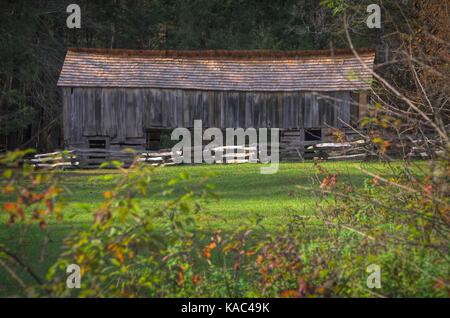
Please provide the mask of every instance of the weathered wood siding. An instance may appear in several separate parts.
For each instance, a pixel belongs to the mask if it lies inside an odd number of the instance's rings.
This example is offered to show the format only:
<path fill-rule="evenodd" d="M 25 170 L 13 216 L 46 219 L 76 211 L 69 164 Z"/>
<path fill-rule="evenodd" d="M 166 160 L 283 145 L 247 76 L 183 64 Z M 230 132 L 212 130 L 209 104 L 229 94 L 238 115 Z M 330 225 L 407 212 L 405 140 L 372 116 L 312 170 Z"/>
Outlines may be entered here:
<path fill-rule="evenodd" d="M 140 140 L 145 138 L 144 130 L 150 128 L 163 128 L 192 127 L 194 120 L 201 119 L 204 127 L 217 127 L 221 128 L 236 127 L 274 127 L 286 129 L 315 128 L 330 126 L 341 127 L 343 122 L 350 122 L 350 92 L 340 92 L 317 93 L 309 92 L 245 92 L 223 91 L 206 91 L 174 89 L 120 88 L 99 88 L 63 87 L 64 129 L 66 144 L 75 147 L 85 144 L 87 136 L 109 136 L 111 143 L 124 144 L 131 140 Z"/>

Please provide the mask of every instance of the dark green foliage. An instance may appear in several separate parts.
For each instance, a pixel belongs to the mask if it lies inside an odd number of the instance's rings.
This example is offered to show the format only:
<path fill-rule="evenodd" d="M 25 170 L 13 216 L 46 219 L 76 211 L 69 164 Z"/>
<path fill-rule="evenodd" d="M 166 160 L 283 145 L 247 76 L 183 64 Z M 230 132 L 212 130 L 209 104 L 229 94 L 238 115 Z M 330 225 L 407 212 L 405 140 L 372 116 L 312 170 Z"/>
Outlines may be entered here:
<path fill-rule="evenodd" d="M 208 0 L 183 1 L 179 0 L 151 0 L 77 1 L 81 8 L 81 29 L 67 29 L 66 24 L 66 6 L 74 1 L 49 0 L 45 1 L 7 0 L 0 4 L 0 106 L 0 147 L 14 148 L 30 146 L 43 150 L 62 146 L 61 100 L 56 85 L 67 47 L 89 47 L 143 49 L 320 49 L 345 46 L 340 17 L 334 16 L 331 10 L 317 1 L 303 0 L 274 1 Z M 373 46 L 372 33 L 358 27 L 355 37 L 363 40 L 357 43 L 362 46 Z"/>
<path fill-rule="evenodd" d="M 250 216 L 240 215 L 238 224 L 227 228 L 225 222 L 218 226 L 204 218 L 212 211 L 217 192 L 227 193 L 220 176 L 196 176 L 185 171 L 219 171 L 227 166 L 207 166 L 184 169 L 171 167 L 159 168 L 135 164 L 132 169 L 122 169 L 97 175 L 96 196 L 101 197 L 95 206 L 77 206 L 76 214 L 85 209 L 89 216 L 85 221 L 72 223 L 68 205 L 77 203 L 65 195 L 80 192 L 67 173 L 34 172 L 30 166 L 16 167 L 26 152 L 13 152 L 0 159 L 3 169 L 0 174 L 0 190 L 6 201 L 0 205 L 0 216 L 8 216 L 8 228 L 0 234 L 0 293 L 6 295 L 112 297 L 319 297 L 342 296 L 365 297 L 381 296 L 404 297 L 446 297 L 448 293 L 448 199 L 427 176 L 427 168 L 421 162 L 417 167 L 361 165 L 365 176 L 356 177 L 348 169 L 350 165 L 318 164 L 306 170 L 312 181 L 305 191 L 303 184 L 309 184 L 298 174 L 290 177 L 287 188 L 299 207 L 305 202 L 307 193 L 317 199 L 316 214 L 296 211 L 285 218 L 271 216 L 271 225 L 264 221 L 264 208 L 254 195 L 250 203 L 258 211 Z M 77 290 L 66 288 L 66 267 L 74 262 L 82 268 L 82 288 Z M 381 289 L 366 288 L 367 273 L 366 269 L 369 264 L 381 265 Z M 229 195 L 223 197 L 221 215 L 227 218 Z M 248 193 L 258 186 L 265 186 L 260 174 Z M 445 185 L 446 175 L 435 175 L 437 184 Z M 233 198 L 245 209 L 245 200 Z M 61 247 L 55 246 L 55 240 L 65 242 Z M 51 221 L 62 217 L 64 221 L 59 224 Z M 243 172 L 233 167 L 227 172 Z M 446 169 L 445 162 L 438 162 Z M 83 189 L 87 182 L 83 177 Z"/>

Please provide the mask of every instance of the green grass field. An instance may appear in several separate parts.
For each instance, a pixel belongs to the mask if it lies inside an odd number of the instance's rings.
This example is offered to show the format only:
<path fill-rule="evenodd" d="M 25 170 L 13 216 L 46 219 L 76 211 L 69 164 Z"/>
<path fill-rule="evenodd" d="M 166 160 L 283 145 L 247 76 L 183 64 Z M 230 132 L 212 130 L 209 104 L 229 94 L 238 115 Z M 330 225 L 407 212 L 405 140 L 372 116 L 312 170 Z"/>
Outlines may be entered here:
<path fill-rule="evenodd" d="M 249 220 L 260 218 L 268 230 L 288 220 L 288 216 L 295 214 L 302 215 L 314 213 L 317 200 L 309 191 L 298 188 L 297 185 L 319 187 L 316 177 L 318 170 L 313 163 L 281 163 L 278 173 L 271 175 L 260 174 L 261 165 L 253 164 L 231 165 L 208 165 L 163 167 L 155 169 L 155 188 L 162 187 L 163 184 L 183 171 L 187 171 L 192 177 L 192 182 L 206 174 L 214 173 L 216 175 L 211 180 L 216 186 L 216 192 L 221 200 L 210 202 L 203 207 L 199 218 L 201 223 L 211 229 L 232 229 Z M 38 274 L 44 277 L 48 268 L 55 260 L 61 250 L 64 237 L 73 229 L 90 223 L 93 219 L 93 212 L 103 199 L 103 192 L 114 188 L 112 181 L 105 180 L 104 175 L 121 173 L 116 170 L 85 170 L 81 171 L 67 171 L 59 172 L 67 192 L 67 205 L 64 211 L 64 220 L 60 223 L 51 224 L 49 228 L 49 241 L 45 242 L 43 232 L 38 227 L 25 229 L 18 227 L 6 227 L 6 215 L 0 217 L 0 242 L 19 252 Z M 345 179 L 349 180 L 356 186 L 362 186 L 366 177 L 357 167 L 363 163 L 350 162 L 341 162 L 337 163 L 324 163 L 323 166 L 334 173 L 338 173 L 338 182 Z M 0 296 L 18 295 L 20 289 L 4 268 L 0 267 Z M 382 172 L 387 167 L 380 163 L 364 163 L 365 168 L 374 172 Z M 161 198 L 148 198 L 141 205 L 150 205 L 161 204 Z M 22 274 L 24 281 L 31 282 L 26 274 Z M 0 198 L 0 203 L 4 202 L 7 198 Z"/>

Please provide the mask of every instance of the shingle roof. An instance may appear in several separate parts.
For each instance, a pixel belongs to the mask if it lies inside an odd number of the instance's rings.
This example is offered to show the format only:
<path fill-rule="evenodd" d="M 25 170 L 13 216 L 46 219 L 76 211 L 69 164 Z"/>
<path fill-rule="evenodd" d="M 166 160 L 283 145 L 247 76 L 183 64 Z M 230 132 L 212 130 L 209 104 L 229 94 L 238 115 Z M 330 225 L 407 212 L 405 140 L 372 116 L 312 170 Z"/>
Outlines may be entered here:
<path fill-rule="evenodd" d="M 86 87 L 110 87 L 167 88 L 215 90 L 252 91 L 325 91 L 364 90 L 369 88 L 372 75 L 351 52 L 342 50 L 328 51 L 149 51 L 102 49 L 68 49 L 57 86 Z M 364 63 L 372 70 L 375 54 L 373 50 L 366 49 L 358 51 Z"/>

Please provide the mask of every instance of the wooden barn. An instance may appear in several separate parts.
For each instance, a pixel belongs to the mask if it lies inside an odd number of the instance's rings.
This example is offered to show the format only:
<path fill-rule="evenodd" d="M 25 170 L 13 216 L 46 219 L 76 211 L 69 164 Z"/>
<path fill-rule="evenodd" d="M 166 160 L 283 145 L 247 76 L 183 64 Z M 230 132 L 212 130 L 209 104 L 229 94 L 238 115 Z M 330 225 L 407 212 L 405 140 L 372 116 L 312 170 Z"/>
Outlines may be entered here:
<path fill-rule="evenodd" d="M 346 124 L 356 124 L 364 110 L 372 76 L 370 71 L 373 67 L 375 52 L 367 49 L 358 51 L 361 61 L 350 52 L 342 50 L 328 51 L 153 51 L 77 48 L 68 50 L 58 83 L 62 90 L 64 135 L 66 146 L 70 149 L 104 148 L 116 151 L 126 147 L 132 147 L 139 151 L 146 149 L 158 149 L 160 142 L 161 134 L 177 127 L 192 127 L 195 119 L 202 120 L 204 128 L 213 127 L 224 128 L 243 127 L 255 127 L 280 128 L 281 158 L 288 158 L 294 149 L 304 146 L 306 141 L 325 140 L 330 127 L 342 128 Z"/>

